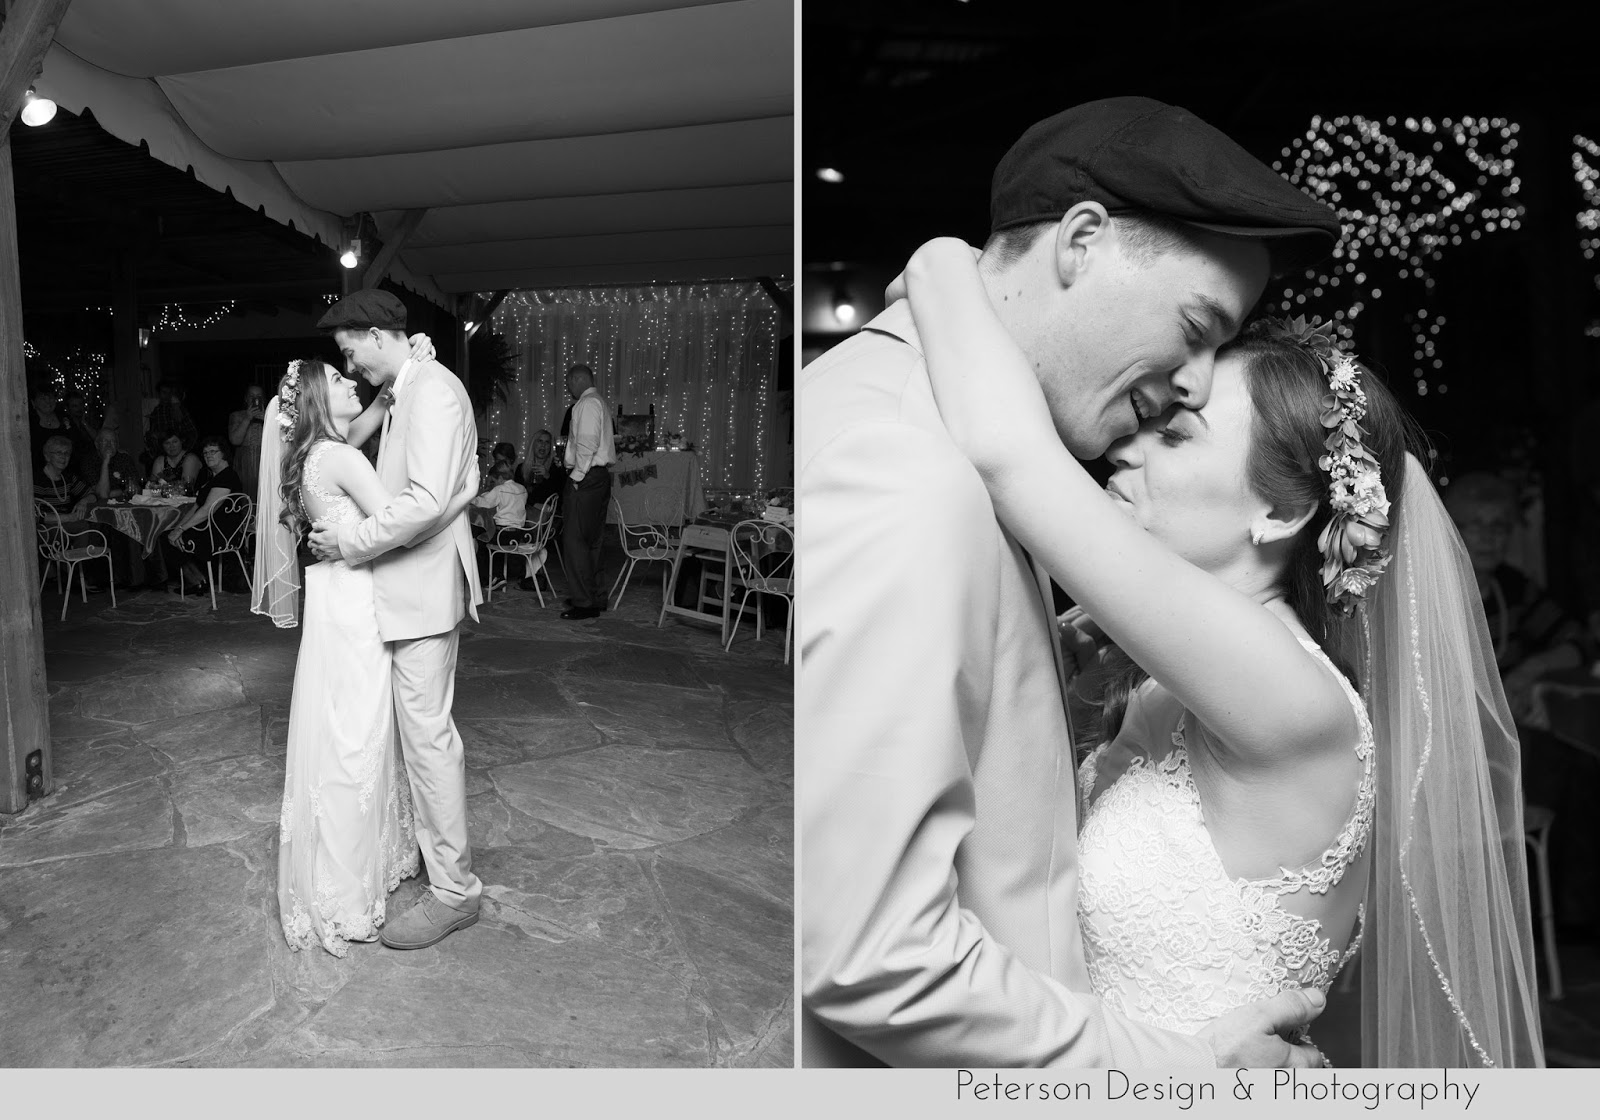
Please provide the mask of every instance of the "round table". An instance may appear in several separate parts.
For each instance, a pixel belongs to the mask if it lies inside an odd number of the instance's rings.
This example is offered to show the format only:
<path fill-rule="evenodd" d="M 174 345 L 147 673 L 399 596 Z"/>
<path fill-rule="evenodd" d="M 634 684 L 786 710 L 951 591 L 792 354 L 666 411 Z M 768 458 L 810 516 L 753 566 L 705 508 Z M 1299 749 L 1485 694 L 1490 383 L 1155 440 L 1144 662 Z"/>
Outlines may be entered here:
<path fill-rule="evenodd" d="M 195 508 L 195 501 L 189 500 L 177 505 L 155 505 L 109 502 L 95 506 L 89 513 L 88 520 L 109 527 L 139 543 L 142 557 L 149 557 L 164 536 Z"/>

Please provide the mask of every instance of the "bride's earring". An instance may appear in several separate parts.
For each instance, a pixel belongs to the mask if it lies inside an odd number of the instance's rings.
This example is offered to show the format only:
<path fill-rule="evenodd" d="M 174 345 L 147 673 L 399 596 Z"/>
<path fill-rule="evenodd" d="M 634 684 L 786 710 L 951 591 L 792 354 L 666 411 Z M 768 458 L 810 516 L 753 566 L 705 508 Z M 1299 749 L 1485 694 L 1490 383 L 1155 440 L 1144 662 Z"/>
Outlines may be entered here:
<path fill-rule="evenodd" d="M 1263 539 L 1263 535 L 1260 529 L 1252 529 L 1251 534 L 1251 538 L 1252 544 L 1258 546 L 1262 544 Z"/>

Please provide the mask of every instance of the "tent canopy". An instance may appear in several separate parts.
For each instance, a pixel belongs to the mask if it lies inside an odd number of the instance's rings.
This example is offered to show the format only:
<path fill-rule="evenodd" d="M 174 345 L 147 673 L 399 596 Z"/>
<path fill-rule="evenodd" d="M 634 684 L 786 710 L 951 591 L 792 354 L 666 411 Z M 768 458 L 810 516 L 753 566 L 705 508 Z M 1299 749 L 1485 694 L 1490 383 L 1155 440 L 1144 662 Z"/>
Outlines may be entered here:
<path fill-rule="evenodd" d="M 334 246 L 350 216 L 370 212 L 381 238 L 394 238 L 407 211 L 426 210 L 400 251 L 394 278 L 426 294 L 787 274 L 792 271 L 793 8 L 789 0 L 541 0 L 163 0 L 74 0 L 47 59 L 37 88 L 74 112 L 88 107 L 106 130 L 130 142 L 146 141 L 153 155 Z"/>

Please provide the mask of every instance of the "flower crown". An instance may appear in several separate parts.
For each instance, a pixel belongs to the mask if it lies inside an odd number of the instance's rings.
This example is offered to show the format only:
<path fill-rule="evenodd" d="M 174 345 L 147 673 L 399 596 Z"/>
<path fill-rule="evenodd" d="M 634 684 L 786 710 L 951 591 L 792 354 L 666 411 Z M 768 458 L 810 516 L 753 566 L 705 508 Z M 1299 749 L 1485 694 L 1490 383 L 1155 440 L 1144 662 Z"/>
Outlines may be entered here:
<path fill-rule="evenodd" d="M 1330 389 L 1323 399 L 1320 420 L 1327 433 L 1318 467 L 1328 474 L 1332 515 L 1317 540 L 1323 560 L 1321 574 L 1328 603 L 1347 617 L 1382 574 L 1392 555 L 1386 550 L 1390 504 L 1384 490 L 1378 461 L 1362 442 L 1367 401 L 1353 357 L 1339 347 L 1330 324 L 1299 317 L 1293 320 L 1269 320 L 1269 334 L 1297 345 L 1317 359 Z"/>
<path fill-rule="evenodd" d="M 298 417 L 298 409 L 300 394 L 300 371 L 302 362 L 299 358 L 289 362 L 286 374 L 280 386 L 278 422 L 286 432 L 292 431 Z"/>

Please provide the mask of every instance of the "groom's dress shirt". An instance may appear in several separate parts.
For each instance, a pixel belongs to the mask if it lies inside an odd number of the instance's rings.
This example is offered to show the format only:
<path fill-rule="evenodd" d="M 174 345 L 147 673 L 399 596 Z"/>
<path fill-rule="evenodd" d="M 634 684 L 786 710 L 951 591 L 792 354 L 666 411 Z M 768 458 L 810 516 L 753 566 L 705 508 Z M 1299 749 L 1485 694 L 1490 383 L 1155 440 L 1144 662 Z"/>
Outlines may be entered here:
<path fill-rule="evenodd" d="M 1133 1022 L 1103 1007 L 1090 992 L 1076 915 L 1077 867 L 1073 760 L 1053 647 L 1054 618 L 1023 548 L 996 521 L 984 484 L 951 440 L 937 412 L 908 305 L 899 302 L 804 371 L 800 397 L 800 676 L 796 754 L 801 844 L 803 1059 L 805 1065 L 888 1064 L 915 1066 L 1215 1066 L 1208 1044 Z"/>

